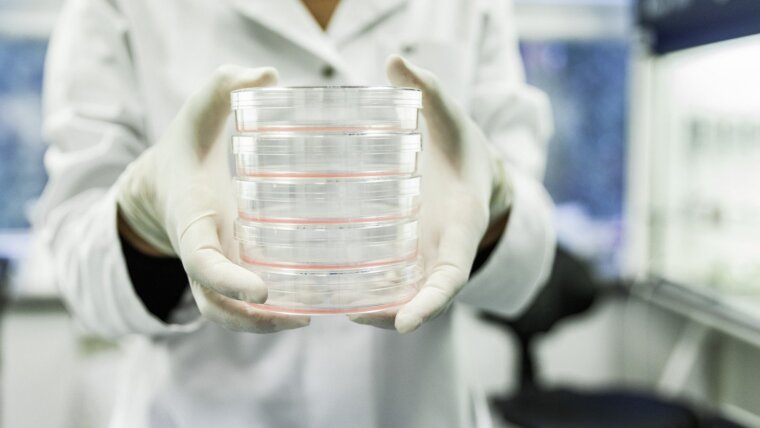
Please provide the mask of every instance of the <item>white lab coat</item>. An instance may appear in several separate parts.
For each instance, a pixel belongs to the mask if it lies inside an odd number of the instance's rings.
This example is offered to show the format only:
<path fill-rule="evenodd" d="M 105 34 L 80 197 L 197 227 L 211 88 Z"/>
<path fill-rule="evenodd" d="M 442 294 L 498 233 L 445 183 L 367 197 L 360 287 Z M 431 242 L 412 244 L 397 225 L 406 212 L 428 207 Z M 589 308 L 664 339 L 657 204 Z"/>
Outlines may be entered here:
<path fill-rule="evenodd" d="M 277 67 L 284 85 L 387 84 L 383 64 L 390 53 L 401 53 L 440 76 L 444 88 L 466 108 L 511 167 L 516 198 L 507 230 L 486 266 L 472 280 L 456 301 L 512 316 L 526 305 L 548 274 L 555 243 L 550 218 L 551 203 L 540 182 L 545 158 L 545 143 L 550 131 L 548 104 L 542 95 L 525 85 L 508 1 L 494 0 L 342 0 L 326 32 L 322 31 L 298 0 L 68 0 L 51 40 L 45 79 L 45 136 L 51 145 L 45 159 L 50 180 L 38 207 L 35 223 L 53 255 L 56 280 L 68 306 L 85 326 L 109 338 L 136 335 L 149 338 L 138 349 L 125 373 L 111 427 L 464 427 L 472 425 L 467 391 L 453 347 L 452 315 L 447 313 L 408 336 L 351 323 L 344 317 L 316 317 L 310 327 L 271 335 L 232 333 L 212 323 L 194 322 L 199 316 L 190 297 L 167 325 L 148 312 L 133 291 L 118 240 L 113 184 L 127 165 L 158 139 L 185 99 L 222 63 Z"/>

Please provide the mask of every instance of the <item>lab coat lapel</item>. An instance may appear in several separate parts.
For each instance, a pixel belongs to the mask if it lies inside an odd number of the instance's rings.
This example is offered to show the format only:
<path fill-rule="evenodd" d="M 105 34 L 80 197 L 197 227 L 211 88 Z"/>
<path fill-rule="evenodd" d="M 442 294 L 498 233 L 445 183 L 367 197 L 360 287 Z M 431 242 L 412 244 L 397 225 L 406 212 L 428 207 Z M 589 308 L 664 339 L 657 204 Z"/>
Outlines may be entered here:
<path fill-rule="evenodd" d="M 329 24 L 327 31 L 328 37 L 333 40 L 338 45 L 360 34 L 374 25 L 402 8 L 408 0 L 341 0 L 337 9 Z"/>
<path fill-rule="evenodd" d="M 242 14 L 252 20 L 296 44 L 308 52 L 320 58 L 331 65 L 337 70 L 350 76 L 350 71 L 337 51 L 333 42 L 319 26 L 299 0 L 228 0 L 232 6 Z"/>

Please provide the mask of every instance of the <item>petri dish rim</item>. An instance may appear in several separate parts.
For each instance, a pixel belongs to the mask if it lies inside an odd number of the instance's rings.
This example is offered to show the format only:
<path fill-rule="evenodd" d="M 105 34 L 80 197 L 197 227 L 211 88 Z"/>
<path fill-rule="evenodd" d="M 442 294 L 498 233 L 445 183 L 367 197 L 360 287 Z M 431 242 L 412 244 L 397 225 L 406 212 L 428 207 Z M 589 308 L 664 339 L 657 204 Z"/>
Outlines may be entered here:
<path fill-rule="evenodd" d="M 301 308 L 266 304 L 260 304 L 248 303 L 254 308 L 270 312 L 288 315 L 310 315 L 314 316 L 325 315 L 339 315 L 358 314 L 378 312 L 398 307 L 408 303 L 416 294 L 416 289 L 415 292 L 399 300 L 389 303 L 378 305 L 341 308 L 323 308 L 305 307 Z"/>
<path fill-rule="evenodd" d="M 323 223 L 283 223 L 263 222 L 240 219 L 235 220 L 233 233 L 235 240 L 246 242 L 256 239 L 257 242 L 266 241 L 272 242 L 274 238 L 265 238 L 264 234 L 270 237 L 273 233 L 294 235 L 287 241 L 292 243 L 295 236 L 307 233 L 317 234 L 342 233 L 345 239 L 345 234 L 354 234 L 353 241 L 360 241 L 364 238 L 360 235 L 367 235 L 373 239 L 378 239 L 382 237 L 395 237 L 395 239 L 411 239 L 419 236 L 419 220 L 413 217 L 409 217 L 400 221 L 376 222 L 371 223 L 357 222 Z M 330 235 L 325 235 L 321 240 L 327 239 Z M 310 241 L 318 238 L 309 236 Z M 301 239 L 308 239 L 302 235 Z"/>
<path fill-rule="evenodd" d="M 307 131 L 301 132 L 290 130 L 277 130 L 273 131 L 254 132 L 232 135 L 233 154 L 255 154 L 264 155 L 269 154 L 258 150 L 275 147 L 282 150 L 282 146 L 294 140 L 308 144 L 311 139 L 315 144 L 334 145 L 349 143 L 354 139 L 356 144 L 367 143 L 372 143 L 372 149 L 369 153 L 379 153 L 400 151 L 410 151 L 419 152 L 422 148 L 421 133 L 414 131 L 390 131 L 386 130 L 350 131 L 343 130 L 331 131 Z M 278 153 L 288 153 L 286 150 Z M 384 139 L 388 143 L 383 143 Z"/>
<path fill-rule="evenodd" d="M 288 87 L 271 87 L 243 88 L 231 92 L 231 105 L 233 110 L 252 108 L 260 108 L 307 107 L 311 108 L 320 106 L 333 105 L 337 107 L 345 107 L 349 104 L 364 107 L 397 107 L 422 108 L 422 98 L 421 91 L 415 88 L 386 86 L 290 86 Z"/>
<path fill-rule="evenodd" d="M 421 189 L 421 176 L 417 175 L 407 176 L 373 176 L 367 177 L 357 176 L 345 178 L 328 176 L 236 176 L 232 180 L 236 197 L 241 200 L 288 200 L 290 195 L 307 195 L 312 199 L 340 196 L 343 200 L 364 201 L 387 199 L 394 199 L 419 196 Z M 348 199 L 340 194 L 346 186 L 360 186 L 365 189 L 362 194 Z M 307 186 L 318 186 L 324 188 L 318 191 Z"/>

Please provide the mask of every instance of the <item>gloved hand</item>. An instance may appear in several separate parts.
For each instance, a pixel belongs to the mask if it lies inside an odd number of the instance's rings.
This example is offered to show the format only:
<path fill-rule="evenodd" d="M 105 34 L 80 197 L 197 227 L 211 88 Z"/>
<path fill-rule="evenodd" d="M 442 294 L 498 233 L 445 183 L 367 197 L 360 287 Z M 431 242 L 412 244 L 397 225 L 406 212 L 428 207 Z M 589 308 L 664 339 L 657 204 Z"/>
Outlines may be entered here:
<path fill-rule="evenodd" d="M 353 321 L 385 328 L 395 327 L 401 333 L 411 332 L 446 309 L 456 295 L 468 281 L 470 271 L 480 243 L 492 223 L 497 223 L 506 216 L 512 200 L 512 187 L 503 163 L 494 152 L 480 129 L 461 108 L 442 92 L 437 78 L 430 72 L 415 66 L 395 55 L 388 60 L 387 75 L 394 86 L 420 88 L 423 96 L 423 114 L 428 131 L 422 163 L 421 249 L 426 269 L 426 278 L 417 295 L 409 302 L 399 308 L 376 313 L 350 316 Z"/>
<path fill-rule="evenodd" d="M 144 152 L 124 171 L 117 184 L 117 199 L 120 217 L 130 230 L 122 234 L 128 239 L 141 239 L 160 254 L 179 256 L 188 275 L 192 293 L 200 311 L 207 318 L 233 330 L 266 333 L 308 325 L 310 318 L 279 315 L 257 310 L 246 302 L 263 303 L 267 297 L 267 288 L 258 276 L 232 262 L 229 257 L 236 258 L 237 246 L 233 243 L 231 228 L 235 215 L 234 202 L 227 158 L 226 141 L 219 136 L 230 113 L 230 91 L 241 88 L 276 84 L 277 74 L 273 68 L 247 69 L 235 66 L 223 66 L 216 71 L 212 78 L 187 100 L 158 143 Z"/>

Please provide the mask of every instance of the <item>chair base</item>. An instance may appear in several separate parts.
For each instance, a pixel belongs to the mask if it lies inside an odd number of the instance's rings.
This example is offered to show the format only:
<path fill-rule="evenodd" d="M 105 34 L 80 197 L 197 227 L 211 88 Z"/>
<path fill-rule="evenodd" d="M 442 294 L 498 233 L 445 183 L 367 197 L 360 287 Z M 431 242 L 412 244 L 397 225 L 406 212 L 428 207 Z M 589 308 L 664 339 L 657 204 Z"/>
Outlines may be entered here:
<path fill-rule="evenodd" d="M 557 389 L 547 390 L 527 387 L 514 396 L 506 399 L 500 398 L 492 400 L 492 407 L 508 422 L 527 428 L 698 428 L 741 428 L 740 426 L 717 418 L 710 418 L 709 422 L 700 418 L 696 412 L 684 404 L 662 399 L 646 393 L 622 390 L 583 392 L 566 389 Z"/>

